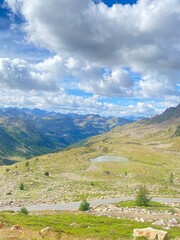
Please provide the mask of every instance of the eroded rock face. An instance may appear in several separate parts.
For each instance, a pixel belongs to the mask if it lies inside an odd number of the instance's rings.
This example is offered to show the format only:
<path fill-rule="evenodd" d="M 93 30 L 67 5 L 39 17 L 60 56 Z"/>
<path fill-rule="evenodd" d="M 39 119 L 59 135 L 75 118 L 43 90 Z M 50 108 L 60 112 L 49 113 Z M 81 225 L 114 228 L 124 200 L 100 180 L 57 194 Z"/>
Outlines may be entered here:
<path fill-rule="evenodd" d="M 133 231 L 133 237 L 137 238 L 138 237 L 144 237 L 150 240 L 166 240 L 167 238 L 167 233 L 166 231 L 158 230 L 148 227 L 149 228 L 135 229 Z"/>

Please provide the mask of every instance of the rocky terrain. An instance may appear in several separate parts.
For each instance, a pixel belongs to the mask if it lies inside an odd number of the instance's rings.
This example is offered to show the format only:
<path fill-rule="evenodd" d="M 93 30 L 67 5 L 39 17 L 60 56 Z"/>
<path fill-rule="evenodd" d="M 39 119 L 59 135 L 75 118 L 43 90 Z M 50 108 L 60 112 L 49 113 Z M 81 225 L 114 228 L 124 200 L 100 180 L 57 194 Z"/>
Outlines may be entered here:
<path fill-rule="evenodd" d="M 175 203 L 171 204 L 172 208 L 168 210 L 150 210 L 146 208 L 138 207 L 118 207 L 114 204 L 106 205 L 94 206 L 96 207 L 91 208 L 90 213 L 99 216 L 104 216 L 113 217 L 121 219 L 125 219 L 134 220 L 138 222 L 149 222 L 156 226 L 161 226 L 165 229 L 170 229 L 170 227 L 180 227 L 180 205 L 179 203 L 173 204 Z"/>

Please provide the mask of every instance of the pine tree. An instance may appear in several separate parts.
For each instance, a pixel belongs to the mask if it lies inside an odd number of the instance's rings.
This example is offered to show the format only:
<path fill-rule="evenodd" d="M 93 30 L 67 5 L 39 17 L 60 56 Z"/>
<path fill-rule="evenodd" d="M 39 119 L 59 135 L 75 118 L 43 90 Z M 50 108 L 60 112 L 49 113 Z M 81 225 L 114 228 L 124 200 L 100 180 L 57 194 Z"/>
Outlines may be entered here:
<path fill-rule="evenodd" d="M 141 186 L 138 191 L 136 198 L 136 202 L 137 206 L 148 206 L 149 202 L 150 202 L 149 193 L 149 192 L 145 186 Z"/>

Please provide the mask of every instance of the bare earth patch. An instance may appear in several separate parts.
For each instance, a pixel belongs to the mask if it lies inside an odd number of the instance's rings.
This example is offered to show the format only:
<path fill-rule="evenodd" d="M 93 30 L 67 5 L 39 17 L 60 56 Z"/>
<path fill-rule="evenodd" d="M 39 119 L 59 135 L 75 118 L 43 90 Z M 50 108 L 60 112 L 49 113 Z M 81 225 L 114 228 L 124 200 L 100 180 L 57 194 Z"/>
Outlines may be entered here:
<path fill-rule="evenodd" d="M 168 143 L 170 144 L 160 144 L 155 147 L 162 149 L 166 149 L 169 148 L 173 146 L 173 143 Z"/>
<path fill-rule="evenodd" d="M 86 171 L 91 172 L 98 171 L 99 169 L 99 168 L 96 164 L 92 163 L 86 170 Z"/>
<path fill-rule="evenodd" d="M 69 178 L 68 179 L 76 181 L 80 181 L 84 180 L 84 181 L 88 179 L 85 177 L 83 177 L 77 174 L 73 173 L 63 173 L 62 172 L 61 177 Z"/>

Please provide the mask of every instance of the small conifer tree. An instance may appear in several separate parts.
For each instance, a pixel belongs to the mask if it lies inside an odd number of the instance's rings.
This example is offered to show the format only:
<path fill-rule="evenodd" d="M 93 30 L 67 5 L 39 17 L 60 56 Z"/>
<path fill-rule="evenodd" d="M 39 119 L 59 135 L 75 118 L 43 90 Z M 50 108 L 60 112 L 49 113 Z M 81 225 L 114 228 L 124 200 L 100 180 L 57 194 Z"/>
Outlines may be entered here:
<path fill-rule="evenodd" d="M 174 181 L 174 176 L 172 172 L 171 173 L 169 177 L 169 183 L 171 183 L 171 185 Z"/>
<path fill-rule="evenodd" d="M 149 192 L 145 186 L 141 186 L 138 190 L 138 192 L 136 198 L 136 202 L 137 206 L 148 206 L 149 202 L 150 202 L 149 193 Z"/>
<path fill-rule="evenodd" d="M 24 190 L 24 184 L 22 182 L 19 187 L 20 190 Z"/>
<path fill-rule="evenodd" d="M 20 213 L 27 215 L 29 214 L 29 211 L 24 207 L 20 209 Z"/>
<path fill-rule="evenodd" d="M 90 204 L 91 203 L 87 202 L 88 201 L 84 199 L 84 201 L 83 199 L 79 207 L 80 212 L 81 211 L 88 211 L 90 208 Z"/>
<path fill-rule="evenodd" d="M 29 166 L 29 162 L 27 161 L 25 164 L 26 168 L 27 167 Z"/>

